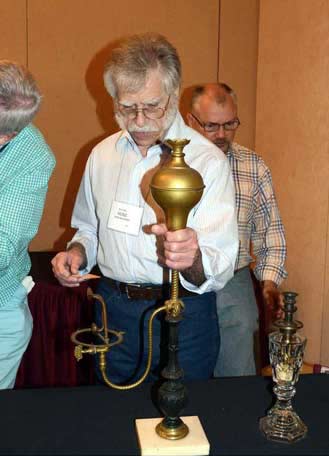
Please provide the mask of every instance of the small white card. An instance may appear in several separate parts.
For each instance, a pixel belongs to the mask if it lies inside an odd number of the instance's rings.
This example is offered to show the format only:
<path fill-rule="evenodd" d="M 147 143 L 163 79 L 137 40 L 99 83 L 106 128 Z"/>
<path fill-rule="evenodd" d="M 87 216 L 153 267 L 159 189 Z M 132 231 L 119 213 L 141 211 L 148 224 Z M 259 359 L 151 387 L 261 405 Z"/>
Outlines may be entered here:
<path fill-rule="evenodd" d="M 138 235 L 140 229 L 143 212 L 143 208 L 129 204 L 116 201 L 113 201 L 108 221 L 108 228 L 125 233 L 136 236 Z"/>

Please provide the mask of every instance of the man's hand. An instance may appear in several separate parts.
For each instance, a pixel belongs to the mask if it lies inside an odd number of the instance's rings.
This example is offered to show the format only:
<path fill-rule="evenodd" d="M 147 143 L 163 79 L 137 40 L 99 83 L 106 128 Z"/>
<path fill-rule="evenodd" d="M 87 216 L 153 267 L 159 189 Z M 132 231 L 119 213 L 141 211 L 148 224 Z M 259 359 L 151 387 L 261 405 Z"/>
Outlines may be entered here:
<path fill-rule="evenodd" d="M 191 267 L 193 265 L 196 254 L 199 248 L 196 232 L 190 228 L 174 231 L 168 231 L 168 230 L 165 224 L 156 224 L 151 227 L 152 233 L 163 238 L 163 251 L 158 251 L 158 256 L 160 264 L 166 265 L 169 268 L 181 271 Z"/>
<path fill-rule="evenodd" d="M 78 287 L 85 278 L 79 274 L 79 269 L 87 264 L 87 260 L 84 247 L 81 244 L 73 243 L 68 251 L 58 253 L 51 261 L 52 267 L 53 272 L 58 281 L 64 286 L 71 287 Z"/>
<path fill-rule="evenodd" d="M 206 280 L 203 269 L 201 252 L 199 246 L 196 232 L 192 228 L 187 228 L 175 231 L 169 231 L 165 224 L 154 224 L 151 229 L 152 233 L 162 238 L 162 242 L 161 249 L 158 249 L 158 253 L 159 263 L 168 267 L 168 268 L 180 271 L 186 279 L 188 281 L 198 286 L 202 284 Z"/>
<path fill-rule="evenodd" d="M 266 280 L 261 283 L 262 287 L 262 295 L 265 302 L 266 308 L 270 316 L 272 321 L 273 321 L 283 316 L 282 305 L 282 297 L 277 287 L 276 283 L 270 280 Z"/>

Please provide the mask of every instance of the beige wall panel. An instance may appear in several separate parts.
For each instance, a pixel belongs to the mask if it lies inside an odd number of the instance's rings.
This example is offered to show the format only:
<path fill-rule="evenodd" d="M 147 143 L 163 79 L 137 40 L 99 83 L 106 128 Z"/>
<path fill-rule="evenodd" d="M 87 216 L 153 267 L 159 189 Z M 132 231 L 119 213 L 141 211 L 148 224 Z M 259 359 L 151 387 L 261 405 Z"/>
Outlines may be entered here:
<path fill-rule="evenodd" d="M 5 59 L 13 60 L 25 65 L 27 64 L 27 39 L 26 16 L 26 0 L 16 0 L 6 1 L 2 0 L 0 3 L 0 28 L 1 32 L 0 47 L 0 58 Z"/>
<path fill-rule="evenodd" d="M 256 143 L 257 151 L 262 154 L 271 169 L 282 216 L 286 229 L 288 248 L 288 257 L 287 266 L 289 277 L 283 288 L 298 291 L 299 318 L 305 323 L 304 331 L 308 338 L 308 344 L 306 360 L 318 363 L 320 358 L 322 325 L 328 327 L 329 321 L 322 321 L 326 251 L 326 239 L 328 227 L 328 203 L 329 181 L 328 150 L 329 98 L 327 94 L 329 77 L 329 1 L 313 0 L 265 0 L 260 2 L 259 56 L 258 67 Z"/>
<path fill-rule="evenodd" d="M 40 231 L 31 248 L 35 250 L 56 249 L 63 248 L 71 237 L 70 220 L 73 204 L 85 163 L 92 147 L 103 137 L 116 130 L 112 117 L 112 104 L 103 86 L 102 75 L 103 67 L 114 41 L 127 34 L 155 31 L 166 35 L 179 50 L 183 66 L 184 87 L 202 80 L 213 80 L 217 75 L 218 35 L 218 0 L 207 0 L 207 8 L 200 8 L 199 0 L 142 0 L 138 2 L 123 0 L 119 2 L 110 0 L 28 0 L 29 48 L 30 67 L 38 79 L 45 98 L 42 109 L 35 123 L 41 128 L 57 156 L 57 167 L 51 182 L 45 211 Z"/>
<path fill-rule="evenodd" d="M 324 289 L 324 305 L 323 309 L 322 326 L 321 351 L 320 354 L 320 363 L 326 366 L 329 366 L 329 312 L 329 205 L 328 203 L 327 224 L 327 228 L 326 251 L 326 264 L 325 268 Z M 329 200 L 329 194 L 328 196 L 328 202 Z M 329 156 L 329 149 L 328 154 Z"/>
<path fill-rule="evenodd" d="M 221 0 L 220 5 L 219 71 L 218 80 L 228 83 L 237 93 L 239 105 L 239 115 L 241 123 L 235 139 L 241 144 L 254 150 L 255 143 L 256 90 L 258 47 L 258 30 L 259 8 L 259 0 Z"/>

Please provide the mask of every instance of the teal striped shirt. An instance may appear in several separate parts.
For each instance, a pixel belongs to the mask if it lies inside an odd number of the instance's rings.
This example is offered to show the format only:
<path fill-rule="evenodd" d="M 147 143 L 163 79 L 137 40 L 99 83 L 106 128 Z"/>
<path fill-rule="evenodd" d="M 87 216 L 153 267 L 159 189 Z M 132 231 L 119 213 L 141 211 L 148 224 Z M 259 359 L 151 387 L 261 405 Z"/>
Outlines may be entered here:
<path fill-rule="evenodd" d="M 37 232 L 42 214 L 49 180 L 55 165 L 55 158 L 44 138 L 37 128 L 30 124 L 26 127 L 5 146 L 0 151 L 0 307 L 5 306 L 23 279 L 29 272 L 31 264 L 28 252 L 28 245 Z"/>

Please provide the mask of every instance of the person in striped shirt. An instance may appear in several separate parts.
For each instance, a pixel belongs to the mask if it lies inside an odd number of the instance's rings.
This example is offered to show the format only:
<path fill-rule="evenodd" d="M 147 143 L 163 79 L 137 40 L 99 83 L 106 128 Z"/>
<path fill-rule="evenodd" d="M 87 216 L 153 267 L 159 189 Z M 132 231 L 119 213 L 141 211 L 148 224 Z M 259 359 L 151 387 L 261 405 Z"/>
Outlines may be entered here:
<path fill-rule="evenodd" d="M 49 180 L 55 164 L 55 158 L 40 132 L 31 123 L 39 108 L 41 97 L 33 77 L 28 70 L 18 64 L 5 60 L 0 60 L 0 389 L 13 388 L 20 361 L 29 342 L 32 331 L 32 318 L 27 303 L 27 295 L 34 285 L 32 277 L 28 275 L 31 265 L 28 250 L 29 244 L 37 232 L 42 214 Z"/>
<path fill-rule="evenodd" d="M 253 272 L 260 283 L 265 304 L 272 315 L 279 311 L 280 296 L 278 287 L 287 275 L 284 265 L 286 257 L 286 245 L 284 229 L 280 216 L 272 183 L 271 172 L 259 155 L 238 144 L 233 142 L 239 123 L 236 93 L 226 83 L 210 83 L 194 88 L 191 100 L 191 110 L 187 115 L 188 124 L 220 148 L 225 154 L 230 164 L 235 185 L 239 236 L 239 249 L 234 276 L 217 294 L 217 308 L 221 338 L 221 345 L 214 373 L 214 377 L 249 375 L 256 373 L 254 340 L 258 325 L 258 312 L 253 285 L 250 274 L 250 264 L 255 260 Z"/>

